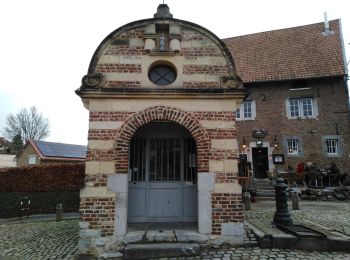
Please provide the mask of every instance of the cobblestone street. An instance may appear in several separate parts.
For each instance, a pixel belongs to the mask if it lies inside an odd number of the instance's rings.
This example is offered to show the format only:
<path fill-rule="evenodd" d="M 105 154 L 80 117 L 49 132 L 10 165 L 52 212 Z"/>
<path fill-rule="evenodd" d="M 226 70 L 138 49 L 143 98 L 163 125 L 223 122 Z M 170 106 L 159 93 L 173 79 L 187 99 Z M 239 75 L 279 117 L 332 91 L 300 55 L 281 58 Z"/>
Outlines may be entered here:
<path fill-rule="evenodd" d="M 77 254 L 77 247 L 79 227 L 77 219 L 59 222 L 51 221 L 24 222 L 18 221 L 14 223 L 0 223 L 0 259 L 23 260 L 31 259 L 35 260 L 46 259 L 73 259 Z M 239 259 L 350 259 L 350 253 L 338 252 L 323 252 L 280 249 L 262 249 L 256 246 L 256 241 L 251 231 L 247 229 L 247 235 L 245 239 L 245 245 L 248 247 L 234 248 L 222 248 L 207 250 L 203 249 L 200 256 L 189 258 L 169 258 L 172 259 L 214 259 L 218 260 Z M 330 210 L 314 209 L 306 209 L 308 210 L 292 211 L 293 220 L 307 220 L 345 234 L 349 234 L 350 230 L 350 211 L 337 209 Z M 274 210 L 270 209 L 258 209 L 246 212 L 247 219 L 268 220 L 273 218 Z M 349 206 L 345 203 L 344 206 Z"/>
<path fill-rule="evenodd" d="M 2 260 L 2 257 L 7 256 L 14 260 L 27 260 L 31 259 L 35 260 L 48 259 L 72 259 L 77 252 L 78 234 L 79 229 L 78 220 L 68 220 L 60 222 L 50 221 L 28 223 L 8 224 L 0 224 L 0 259 Z"/>

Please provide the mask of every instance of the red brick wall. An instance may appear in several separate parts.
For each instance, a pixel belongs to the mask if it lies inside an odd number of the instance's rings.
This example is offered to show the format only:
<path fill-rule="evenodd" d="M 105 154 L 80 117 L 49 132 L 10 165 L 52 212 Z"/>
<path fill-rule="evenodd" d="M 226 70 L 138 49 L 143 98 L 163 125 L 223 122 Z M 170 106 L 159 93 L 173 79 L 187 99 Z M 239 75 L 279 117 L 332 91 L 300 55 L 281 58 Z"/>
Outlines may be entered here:
<path fill-rule="evenodd" d="M 127 88 L 125 87 L 132 88 L 140 88 L 141 86 L 141 82 L 139 81 L 106 81 L 105 84 L 106 87 L 117 88 Z"/>
<path fill-rule="evenodd" d="M 115 207 L 116 202 L 115 198 L 106 198 L 91 197 L 87 198 L 81 198 L 80 205 L 80 209 L 79 209 L 81 216 L 81 220 L 85 222 L 89 222 L 89 229 L 101 229 L 101 237 L 111 236 L 113 235 L 114 229 Z"/>
<path fill-rule="evenodd" d="M 106 111 L 100 112 L 94 111 L 90 111 L 89 117 L 89 121 L 91 122 L 98 121 L 124 121 L 126 120 L 128 116 L 132 115 L 135 112 L 118 112 L 120 111 L 112 112 Z"/>
<path fill-rule="evenodd" d="M 103 64 L 98 64 L 96 68 L 96 72 L 105 73 L 115 72 L 132 73 L 141 73 L 141 64 L 125 64 L 117 63 L 119 64 L 111 63 L 105 63 Z"/>
<path fill-rule="evenodd" d="M 130 47 L 129 45 L 111 45 L 104 53 L 104 55 L 144 55 L 145 53 L 143 46 Z"/>
<path fill-rule="evenodd" d="M 285 153 L 285 164 L 275 166 L 279 169 L 286 169 L 288 165 L 295 168 L 298 163 L 311 161 L 316 162 L 319 167 L 324 167 L 331 162 L 335 162 L 339 167 L 341 171 L 349 172 L 350 167 L 349 152 L 349 140 L 350 132 L 348 106 L 348 94 L 342 80 L 330 80 L 321 79 L 309 81 L 310 90 L 298 91 L 290 91 L 292 84 L 291 82 L 279 82 L 262 84 L 248 85 L 249 96 L 248 98 L 256 101 L 256 119 L 251 121 L 237 121 L 237 138 L 241 150 L 242 146 L 243 135 L 247 144 L 255 141 L 252 137 L 252 133 L 253 129 L 266 129 L 270 133 L 263 139 L 268 142 L 272 145 L 275 134 L 279 144 L 274 153 Z M 312 96 L 317 100 L 318 112 L 318 118 L 302 119 L 298 120 L 294 119 L 287 119 L 285 98 L 297 95 L 304 96 Z M 339 157 L 328 157 L 324 156 L 321 138 L 326 135 L 336 135 L 336 124 L 338 124 L 338 133 L 344 138 L 343 149 L 343 155 Z M 283 136 L 300 136 L 302 139 L 304 156 L 290 157 L 286 155 L 283 145 Z M 310 130 L 317 130 L 313 135 L 309 133 Z"/>
<path fill-rule="evenodd" d="M 184 75 L 199 74 L 204 74 L 223 75 L 227 75 L 229 71 L 227 65 L 183 65 L 183 73 Z"/>
<path fill-rule="evenodd" d="M 201 82 L 191 81 L 186 81 L 184 82 L 183 83 L 183 87 L 187 89 L 202 89 L 215 88 L 219 88 L 219 83 L 216 81 Z"/>
<path fill-rule="evenodd" d="M 197 148 L 197 162 L 198 172 L 209 172 L 208 160 L 210 144 L 206 131 L 200 125 L 197 119 L 189 113 L 173 107 L 158 106 L 150 108 L 138 113 L 136 113 L 128 118 L 122 126 L 115 139 L 116 141 L 116 165 L 117 173 L 128 173 L 128 151 L 131 138 L 138 128 L 143 125 L 155 120 L 168 120 L 179 124 L 185 127 L 189 131 L 196 142 Z"/>
<path fill-rule="evenodd" d="M 180 56 L 192 56 L 196 57 L 209 56 L 221 56 L 222 54 L 217 48 L 209 47 L 195 47 L 191 48 L 181 48 Z"/>
<path fill-rule="evenodd" d="M 213 193 L 212 196 L 212 234 L 221 235 L 221 223 L 238 223 L 243 222 L 243 207 L 241 194 L 221 193 Z"/>
<path fill-rule="evenodd" d="M 88 140 L 113 140 L 117 134 L 118 132 L 118 130 L 112 129 L 89 129 L 88 134 Z M 87 160 L 91 160 L 91 156 L 89 159 L 89 153 L 87 153 Z M 89 149 L 90 153 L 92 152 Z"/>

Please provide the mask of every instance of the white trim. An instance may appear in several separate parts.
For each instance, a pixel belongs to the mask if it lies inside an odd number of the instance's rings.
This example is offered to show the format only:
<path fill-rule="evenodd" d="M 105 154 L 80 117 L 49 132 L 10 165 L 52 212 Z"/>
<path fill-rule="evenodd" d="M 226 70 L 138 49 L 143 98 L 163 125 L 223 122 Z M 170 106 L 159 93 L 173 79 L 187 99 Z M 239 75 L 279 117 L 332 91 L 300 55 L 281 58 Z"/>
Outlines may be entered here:
<path fill-rule="evenodd" d="M 238 109 L 237 110 L 239 110 L 239 117 L 237 117 L 237 111 L 236 112 L 236 120 L 238 121 L 242 121 L 255 120 L 256 116 L 256 104 L 255 100 L 247 100 L 243 102 L 242 102 Z M 244 114 L 244 105 L 248 103 L 246 102 L 251 102 L 251 108 L 250 106 L 251 112 L 251 116 L 249 117 L 245 117 Z"/>
<path fill-rule="evenodd" d="M 28 155 L 28 165 L 35 165 L 37 162 L 37 156 L 35 155 Z"/>
<path fill-rule="evenodd" d="M 317 99 L 313 97 L 309 96 L 311 97 L 287 97 L 285 101 L 286 110 L 287 118 L 290 119 L 306 119 L 317 118 L 318 114 L 318 110 Z M 303 108 L 303 100 L 305 100 L 306 99 L 311 99 L 312 105 L 311 103 L 312 115 L 308 116 L 304 116 L 303 113 L 304 113 Z M 298 110 L 299 116 L 293 116 L 291 115 L 290 102 L 292 100 L 297 100 L 298 102 Z"/>

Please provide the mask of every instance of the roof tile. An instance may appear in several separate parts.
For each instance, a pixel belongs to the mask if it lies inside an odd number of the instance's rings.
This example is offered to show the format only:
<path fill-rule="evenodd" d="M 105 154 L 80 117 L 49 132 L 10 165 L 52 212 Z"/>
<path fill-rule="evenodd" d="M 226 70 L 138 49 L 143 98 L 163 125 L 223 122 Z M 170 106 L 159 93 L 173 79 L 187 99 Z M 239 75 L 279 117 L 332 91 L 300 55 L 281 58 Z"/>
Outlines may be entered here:
<path fill-rule="evenodd" d="M 236 65 L 238 75 L 246 83 L 253 82 L 283 80 L 311 78 L 338 76 L 345 75 L 345 71 L 340 24 L 340 20 L 330 21 L 330 29 L 335 33 L 324 36 L 324 24 L 320 23 L 259 33 L 224 39 L 223 40 L 230 50 Z"/>

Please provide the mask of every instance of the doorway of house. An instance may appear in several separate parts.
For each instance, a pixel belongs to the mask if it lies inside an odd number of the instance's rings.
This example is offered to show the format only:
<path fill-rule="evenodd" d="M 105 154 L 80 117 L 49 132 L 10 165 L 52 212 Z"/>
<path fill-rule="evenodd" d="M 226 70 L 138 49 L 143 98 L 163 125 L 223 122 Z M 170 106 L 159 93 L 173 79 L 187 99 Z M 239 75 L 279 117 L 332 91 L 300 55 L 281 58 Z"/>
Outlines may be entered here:
<path fill-rule="evenodd" d="M 186 129 L 174 123 L 168 122 L 154 122 L 141 127 L 135 134 L 130 144 L 129 165 L 128 223 L 143 222 L 197 222 L 197 179 L 196 156 L 196 149 L 194 140 Z"/>
<path fill-rule="evenodd" d="M 255 147 L 253 148 L 252 148 L 253 168 L 253 174 L 254 178 L 267 178 L 267 172 L 269 168 L 268 165 L 268 148 L 266 147 Z"/>

